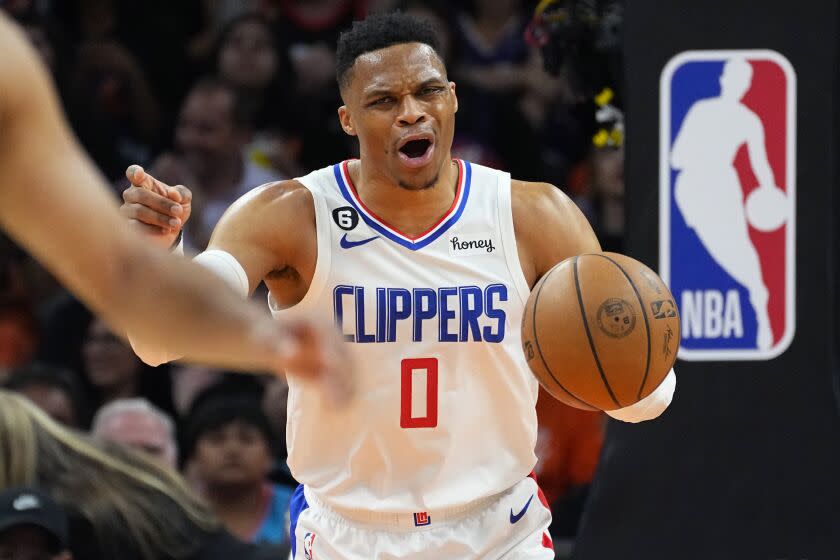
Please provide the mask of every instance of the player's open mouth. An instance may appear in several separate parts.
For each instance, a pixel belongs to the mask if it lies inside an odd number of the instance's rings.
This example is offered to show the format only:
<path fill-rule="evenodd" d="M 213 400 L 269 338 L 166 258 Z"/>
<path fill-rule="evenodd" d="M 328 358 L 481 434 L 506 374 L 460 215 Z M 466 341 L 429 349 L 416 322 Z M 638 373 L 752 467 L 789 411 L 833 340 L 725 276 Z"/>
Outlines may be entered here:
<path fill-rule="evenodd" d="M 431 134 L 420 134 L 407 137 L 401 141 L 398 147 L 399 157 L 403 164 L 409 167 L 416 168 L 421 167 L 430 162 L 434 151 L 434 136 Z"/>

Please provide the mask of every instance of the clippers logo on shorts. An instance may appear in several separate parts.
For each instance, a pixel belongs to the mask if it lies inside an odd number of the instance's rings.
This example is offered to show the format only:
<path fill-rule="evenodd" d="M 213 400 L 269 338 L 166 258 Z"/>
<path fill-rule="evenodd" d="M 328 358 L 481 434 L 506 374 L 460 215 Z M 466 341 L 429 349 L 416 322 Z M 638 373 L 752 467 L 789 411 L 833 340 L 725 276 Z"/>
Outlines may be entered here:
<path fill-rule="evenodd" d="M 426 526 L 431 524 L 431 518 L 427 512 L 419 512 L 414 514 L 414 520 L 415 526 Z"/>
<path fill-rule="evenodd" d="M 660 82 L 660 272 L 674 295 L 682 317 L 682 338 L 678 357 L 688 360 L 767 360 L 785 351 L 794 337 L 795 271 L 795 145 L 796 77 L 790 62 L 777 52 L 762 50 L 690 51 L 678 54 L 665 67 Z"/>

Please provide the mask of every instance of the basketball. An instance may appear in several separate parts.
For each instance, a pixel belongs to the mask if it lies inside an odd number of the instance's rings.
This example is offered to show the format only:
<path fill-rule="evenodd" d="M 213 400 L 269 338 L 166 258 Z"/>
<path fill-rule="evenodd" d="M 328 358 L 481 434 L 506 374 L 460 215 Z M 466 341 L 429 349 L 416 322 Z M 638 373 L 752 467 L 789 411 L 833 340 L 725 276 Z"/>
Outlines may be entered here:
<path fill-rule="evenodd" d="M 564 260 L 544 275 L 531 292 L 523 317 L 522 330 L 523 349 L 531 370 L 544 388 L 557 399 L 573 407 L 590 410 L 614 410 L 634 404 L 654 391 L 667 375 L 675 360 L 680 337 L 680 318 L 672 294 L 659 276 L 641 262 L 620 254 L 606 252 L 581 255 Z"/>

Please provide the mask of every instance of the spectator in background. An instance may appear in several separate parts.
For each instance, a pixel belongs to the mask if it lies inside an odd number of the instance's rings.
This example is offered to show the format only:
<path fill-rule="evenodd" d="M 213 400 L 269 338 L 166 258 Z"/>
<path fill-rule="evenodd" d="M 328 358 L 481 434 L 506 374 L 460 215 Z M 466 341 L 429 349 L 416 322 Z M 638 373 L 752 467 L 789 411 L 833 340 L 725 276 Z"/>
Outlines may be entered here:
<path fill-rule="evenodd" d="M 35 363 L 13 370 L 3 387 L 26 397 L 55 420 L 68 427 L 78 429 L 86 429 L 89 424 L 90 412 L 77 377 L 67 370 L 53 366 Z"/>
<path fill-rule="evenodd" d="M 348 153 L 355 153 L 359 147 L 342 130 L 336 114 L 336 108 L 342 104 L 335 80 L 335 46 L 340 32 L 348 28 L 354 20 L 364 18 L 367 14 L 367 0 L 264 0 L 262 12 L 274 23 L 278 47 L 290 56 L 295 80 L 292 85 L 297 96 L 306 101 L 294 107 L 300 123 L 298 129 L 304 133 L 301 162 L 304 169 L 316 169 L 335 161 L 345 159 Z"/>
<path fill-rule="evenodd" d="M 65 91 L 68 70 L 67 65 L 70 48 L 62 29 L 53 19 L 41 15 L 31 14 L 16 19 L 26 33 L 42 60 L 49 70 L 60 95 L 64 95 Z"/>
<path fill-rule="evenodd" d="M 63 290 L 55 280 L 38 262 L 33 259 L 21 248 L 0 232 L 0 302 L 20 301 L 32 306 L 37 314 L 41 311 L 40 307 L 47 300 Z"/>
<path fill-rule="evenodd" d="M 81 375 L 85 368 L 82 353 L 82 347 L 87 336 L 87 332 L 93 319 L 89 310 L 73 296 L 67 292 L 63 292 L 42 304 L 41 320 L 42 334 L 36 357 L 37 362 L 52 365 L 69 370 L 78 376 L 85 391 L 89 393 L 90 388 Z M 92 406 L 95 399 L 89 399 Z"/>
<path fill-rule="evenodd" d="M 281 178 L 277 172 L 261 167 L 248 159 L 245 149 L 252 137 L 252 120 L 234 87 L 217 78 L 204 78 L 194 85 L 182 105 L 175 131 L 175 154 L 166 153 L 154 163 L 150 172 L 164 182 L 172 182 L 172 173 L 195 179 L 195 185 L 192 212 L 196 215 L 190 222 L 193 228 L 187 227 L 188 242 L 194 247 L 202 249 L 206 247 L 210 234 L 224 211 L 237 199 L 255 187 Z M 167 166 L 161 174 L 161 166 Z"/>
<path fill-rule="evenodd" d="M 591 143 L 586 160 L 576 168 L 567 183 L 573 188 L 572 197 L 590 221 L 604 251 L 623 252 L 625 225 L 624 196 L 624 130 L 623 113 L 619 108 L 614 91 L 610 88 L 604 88 L 594 98 L 594 119 L 589 127 Z"/>
<path fill-rule="evenodd" d="M 62 22 L 68 38 L 77 45 L 115 41 L 131 53 L 143 69 L 150 83 L 154 97 L 160 105 L 165 127 L 171 125 L 181 100 L 193 75 L 190 69 L 192 65 L 187 56 L 187 44 L 200 32 L 201 10 L 202 0 L 145 0 L 138 2 L 111 0 L 54 0 L 38 4 L 49 4 L 49 10 L 57 21 Z M 170 130 L 165 129 L 161 136 L 168 139 Z"/>
<path fill-rule="evenodd" d="M 249 542 L 280 544 L 288 542 L 288 511 L 293 488 L 270 484 L 267 479 L 274 460 L 273 447 L 277 440 L 260 406 L 260 401 L 254 394 L 246 393 L 232 394 L 212 388 L 197 398 L 192 410 L 184 422 L 183 457 L 201 494 L 227 529 L 241 539 Z"/>
<path fill-rule="evenodd" d="M 33 359 L 39 339 L 39 326 L 31 306 L 26 300 L 13 300 L 6 302 L 0 302 L 0 382 L 7 377 L 11 369 L 23 366 Z"/>
<path fill-rule="evenodd" d="M 526 23 L 519 0 L 472 0 L 468 9 L 458 14 L 454 36 L 456 56 L 452 72 L 454 81 L 458 84 L 459 109 L 458 130 L 453 149 L 461 157 L 496 168 L 508 168 L 513 175 L 532 181 L 539 173 L 538 147 L 534 130 L 525 117 L 520 107 L 522 96 L 530 91 L 541 87 L 540 80 L 544 75 L 537 53 L 528 47 L 523 36 Z M 513 137 L 517 142 L 508 141 Z"/>
<path fill-rule="evenodd" d="M 0 453 L 0 490 L 34 484 L 53 497 L 66 511 L 68 518 L 70 549 L 77 559 L 162 560 L 264 560 L 288 557 L 289 549 L 258 547 L 242 543 L 223 530 L 213 515 L 176 473 L 131 450 L 94 440 L 62 427 L 21 396 L 0 390 L 0 441 L 15 453 Z"/>
<path fill-rule="evenodd" d="M 168 414 L 174 413 L 169 371 L 166 367 L 152 368 L 143 363 L 134 353 L 130 346 L 110 330 L 102 320 L 94 318 L 87 330 L 87 334 L 82 347 L 85 379 L 91 386 L 97 408 L 116 400 L 135 397 L 144 397 Z"/>
<path fill-rule="evenodd" d="M 228 22 L 219 35 L 212 61 L 216 75 L 224 81 L 236 88 L 239 96 L 239 101 L 249 113 L 255 117 L 255 124 L 259 126 L 270 106 L 281 101 L 274 96 L 281 96 L 291 80 L 283 79 L 283 75 L 288 73 L 289 60 L 284 60 L 277 48 L 270 23 L 257 13 L 247 13 L 239 16 Z"/>
<path fill-rule="evenodd" d="M 143 164 L 149 161 L 160 140 L 160 110 L 144 72 L 135 59 L 124 47 L 113 41 L 84 43 L 78 49 L 76 65 L 71 73 L 67 103 L 70 120 L 83 145 L 105 175 L 112 181 L 121 178 L 126 168 L 133 163 Z"/>
<path fill-rule="evenodd" d="M 66 515 L 62 508 L 44 493 L 34 488 L 24 487 L 16 487 L 0 492 L 0 560 L 72 560 L 73 556 L 68 549 L 68 532 Z"/>
<path fill-rule="evenodd" d="M 172 418 L 145 399 L 136 398 L 134 399 L 122 399 L 111 402 L 100 409 L 95 416 L 91 430 L 93 437 L 100 440 L 118 444 L 144 452 L 160 463 L 177 471 L 178 457 L 175 428 Z"/>
<path fill-rule="evenodd" d="M 303 131 L 295 115 L 302 102 L 296 98 L 293 85 L 295 81 L 289 57 L 277 48 L 275 35 L 269 21 L 257 13 L 245 13 L 230 20 L 220 33 L 213 57 L 213 70 L 217 76 L 236 88 L 241 102 L 249 113 L 254 116 L 255 136 L 248 150 L 250 158 L 259 165 L 277 170 L 283 178 L 303 175 L 303 169 L 299 162 L 302 151 Z"/>

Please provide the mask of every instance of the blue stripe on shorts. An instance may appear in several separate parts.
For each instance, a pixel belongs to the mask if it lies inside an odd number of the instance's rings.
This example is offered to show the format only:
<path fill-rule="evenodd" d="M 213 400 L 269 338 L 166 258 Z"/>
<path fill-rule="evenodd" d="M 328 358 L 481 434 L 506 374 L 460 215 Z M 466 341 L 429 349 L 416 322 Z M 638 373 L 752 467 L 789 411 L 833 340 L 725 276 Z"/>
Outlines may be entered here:
<path fill-rule="evenodd" d="M 301 513 L 309 507 L 304 494 L 304 487 L 301 483 L 294 492 L 291 498 L 289 507 L 290 515 L 290 540 L 292 556 L 292 560 L 296 560 L 296 530 L 298 519 Z"/>

